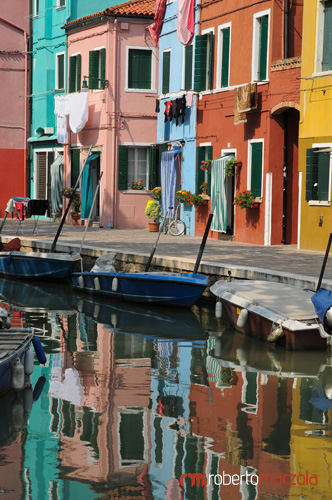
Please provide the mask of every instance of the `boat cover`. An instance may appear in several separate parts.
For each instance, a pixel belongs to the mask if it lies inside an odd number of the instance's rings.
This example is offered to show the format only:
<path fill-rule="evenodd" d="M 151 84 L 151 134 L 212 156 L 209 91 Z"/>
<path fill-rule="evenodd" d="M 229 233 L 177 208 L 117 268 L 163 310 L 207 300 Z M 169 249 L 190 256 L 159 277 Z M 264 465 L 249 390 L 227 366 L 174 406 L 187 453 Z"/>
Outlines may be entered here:
<path fill-rule="evenodd" d="M 330 335 L 332 335 L 332 331 L 331 327 L 327 324 L 326 319 L 326 313 L 328 309 L 332 306 L 332 292 L 324 288 L 320 288 L 311 298 L 313 304 L 317 315 L 322 323 L 326 332 Z"/>

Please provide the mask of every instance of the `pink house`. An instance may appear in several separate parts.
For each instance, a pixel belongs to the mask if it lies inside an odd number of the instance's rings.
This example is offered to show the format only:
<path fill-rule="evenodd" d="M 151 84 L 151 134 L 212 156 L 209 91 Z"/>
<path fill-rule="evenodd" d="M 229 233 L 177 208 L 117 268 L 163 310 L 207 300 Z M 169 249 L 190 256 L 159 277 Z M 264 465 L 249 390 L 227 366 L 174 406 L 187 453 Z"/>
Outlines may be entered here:
<path fill-rule="evenodd" d="M 29 40 L 28 36 L 29 28 L 29 3 L 22 0 L 15 2 L 1 2 L 0 9 L 0 38 L 1 42 L 0 53 L 0 70 L 1 74 L 0 85 L 0 107 L 1 111 L 0 126 L 0 172 L 1 176 L 0 193 L 0 217 L 4 217 L 4 210 L 10 197 L 15 196 L 24 196 L 26 192 L 26 170 L 27 152 L 26 148 L 28 121 L 28 73 L 29 65 L 28 46 Z"/>
<path fill-rule="evenodd" d="M 68 43 L 68 97 L 75 100 L 74 94 L 84 103 L 86 98 L 81 91 L 82 85 L 88 93 L 88 119 L 81 131 L 75 133 L 69 126 L 64 146 L 64 177 L 66 186 L 73 186 L 78 176 L 78 172 L 87 160 L 81 183 L 81 218 L 87 220 L 99 178 L 102 172 L 99 194 L 92 214 L 94 219 L 104 227 L 110 224 L 116 228 L 141 228 L 147 226 L 144 210 L 151 197 L 151 188 L 158 186 L 156 144 L 157 116 L 155 109 L 157 90 L 157 54 L 147 29 L 154 19 L 155 0 L 137 0 L 113 7 L 92 15 L 65 24 Z"/>

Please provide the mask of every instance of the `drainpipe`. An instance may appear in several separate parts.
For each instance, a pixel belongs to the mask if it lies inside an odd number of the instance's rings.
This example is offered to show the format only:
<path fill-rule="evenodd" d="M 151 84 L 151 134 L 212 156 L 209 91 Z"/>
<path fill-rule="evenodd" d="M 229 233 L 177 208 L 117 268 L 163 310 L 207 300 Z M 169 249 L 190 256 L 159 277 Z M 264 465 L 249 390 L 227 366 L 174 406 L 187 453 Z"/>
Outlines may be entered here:
<path fill-rule="evenodd" d="M 32 52 L 33 38 L 33 0 L 29 0 L 29 31 L 27 39 L 27 69 L 28 73 L 27 78 L 28 92 L 24 95 L 30 95 L 25 98 L 28 99 L 27 106 L 27 118 L 26 116 L 27 124 L 27 135 L 26 139 L 31 136 L 32 112 L 32 97 L 29 97 L 32 92 L 32 78 L 33 56 Z M 26 185 L 25 195 L 31 198 L 31 147 L 30 143 L 25 143 L 27 144 L 26 149 L 26 175 L 25 179 Z"/>
<path fill-rule="evenodd" d="M 288 113 L 286 110 L 284 113 L 284 141 L 283 152 L 284 150 L 283 159 L 283 204 L 282 227 L 282 239 L 281 243 L 286 245 L 286 213 L 287 201 L 286 197 L 287 193 L 287 123 Z"/>
<path fill-rule="evenodd" d="M 289 56 L 289 37 L 288 33 L 289 15 L 289 0 L 284 0 L 284 59 L 287 59 Z"/>
<path fill-rule="evenodd" d="M 116 169 L 118 153 L 118 139 L 117 128 L 118 106 L 118 97 L 119 99 L 118 91 L 117 78 L 119 74 L 118 49 L 117 42 L 118 44 L 118 19 L 115 17 L 113 27 L 113 70 L 112 81 L 113 103 L 113 112 L 111 115 L 111 122 L 112 140 L 111 142 L 113 150 L 112 166 L 113 170 L 112 189 L 112 211 L 111 218 L 113 219 L 112 223 L 112 227 L 117 227 L 116 196 L 117 198 L 116 177 Z"/>

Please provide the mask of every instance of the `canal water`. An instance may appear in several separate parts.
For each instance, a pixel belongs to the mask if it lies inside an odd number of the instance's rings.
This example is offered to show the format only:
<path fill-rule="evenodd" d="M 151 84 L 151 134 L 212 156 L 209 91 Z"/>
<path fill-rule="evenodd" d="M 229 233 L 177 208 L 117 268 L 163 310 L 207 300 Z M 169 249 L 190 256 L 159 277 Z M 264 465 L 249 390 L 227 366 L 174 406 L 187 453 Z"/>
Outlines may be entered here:
<path fill-rule="evenodd" d="M 327 352 L 291 352 L 251 340 L 236 333 L 221 319 L 216 320 L 211 308 L 200 306 L 188 311 L 155 309 L 104 301 L 72 293 L 69 287 L 22 284 L 2 280 L 0 284 L 0 297 L 10 311 L 13 326 L 35 327 L 47 356 L 46 366 L 40 366 L 36 359 L 31 381 L 34 402 L 30 407 L 24 393 L 17 396 L 10 392 L 0 398 L 0 499 L 61 499 L 141 499 L 145 500 L 218 499 L 314 499 L 331 498 L 331 468 L 332 368 Z"/>

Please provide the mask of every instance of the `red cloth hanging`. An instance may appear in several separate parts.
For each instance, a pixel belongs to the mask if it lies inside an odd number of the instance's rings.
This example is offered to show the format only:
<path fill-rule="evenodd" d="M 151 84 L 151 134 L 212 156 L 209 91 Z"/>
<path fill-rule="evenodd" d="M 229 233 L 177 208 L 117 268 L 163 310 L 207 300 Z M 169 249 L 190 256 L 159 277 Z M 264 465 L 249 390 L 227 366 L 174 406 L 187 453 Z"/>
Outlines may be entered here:
<path fill-rule="evenodd" d="M 159 37 L 161 30 L 165 12 L 166 6 L 166 1 L 168 0 L 156 0 L 156 6 L 155 11 L 154 22 L 153 24 L 149 26 L 149 31 L 155 46 L 156 48 L 158 45 Z"/>

